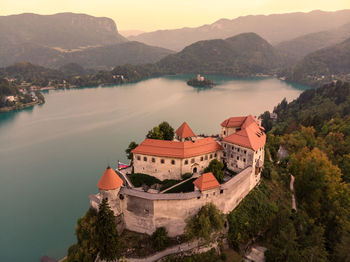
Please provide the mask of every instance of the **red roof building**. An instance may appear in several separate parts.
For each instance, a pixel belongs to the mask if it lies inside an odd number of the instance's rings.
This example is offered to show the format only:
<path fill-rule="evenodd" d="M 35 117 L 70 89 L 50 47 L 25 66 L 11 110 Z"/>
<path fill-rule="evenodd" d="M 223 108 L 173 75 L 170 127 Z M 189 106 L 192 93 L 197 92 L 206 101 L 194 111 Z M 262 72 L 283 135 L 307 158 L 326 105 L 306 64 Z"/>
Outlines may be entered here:
<path fill-rule="evenodd" d="M 140 154 L 145 155 L 165 157 L 176 158 L 187 158 L 206 154 L 218 151 L 222 149 L 221 145 L 212 138 L 208 137 L 209 138 L 198 139 L 192 142 L 192 141 L 179 142 L 179 141 L 158 140 L 154 139 L 146 139 L 137 147 L 131 152 L 134 154 Z"/>
<path fill-rule="evenodd" d="M 121 187 L 123 183 L 123 181 L 115 172 L 112 168 L 108 166 L 102 176 L 97 185 L 100 190 L 112 190 Z"/>
<path fill-rule="evenodd" d="M 220 187 L 220 185 L 216 178 L 215 177 L 210 171 L 209 173 L 205 173 L 203 174 L 192 183 L 201 191 L 203 191 Z"/>
<path fill-rule="evenodd" d="M 259 126 L 256 120 L 250 115 L 246 117 L 235 117 L 225 120 L 221 125 L 224 127 L 237 127 L 238 131 L 228 136 L 223 138 L 223 141 L 226 142 L 237 145 L 254 150 L 255 151 L 264 146 L 266 141 L 266 136 L 264 132 L 263 133 L 263 128 Z"/>
<path fill-rule="evenodd" d="M 195 137 L 196 136 L 192 130 L 191 129 L 185 121 L 176 131 L 177 132 L 175 132 L 177 136 L 180 140 L 191 137 Z"/>

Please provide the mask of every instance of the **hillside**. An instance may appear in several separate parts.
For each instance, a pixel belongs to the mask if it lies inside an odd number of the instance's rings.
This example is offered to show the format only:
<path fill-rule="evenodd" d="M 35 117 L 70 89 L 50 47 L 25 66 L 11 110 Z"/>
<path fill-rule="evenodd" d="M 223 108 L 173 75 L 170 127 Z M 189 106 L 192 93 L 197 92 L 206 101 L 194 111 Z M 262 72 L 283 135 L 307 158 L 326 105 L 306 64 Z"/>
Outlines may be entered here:
<path fill-rule="evenodd" d="M 227 19 L 222 19 L 211 24 L 193 28 L 186 28 L 170 30 L 162 30 L 141 34 L 134 37 L 129 37 L 129 40 L 138 41 L 151 45 L 158 46 L 174 50 L 180 50 L 189 45 L 200 40 L 219 39 L 227 38 L 241 33 L 250 32 L 256 33 L 268 41 L 272 44 L 277 44 L 306 34 L 328 30 L 335 28 L 350 22 L 350 10 L 345 10 L 333 12 L 326 12 L 317 10 L 307 13 L 294 13 L 266 15 L 252 15 L 240 17 L 231 20 Z"/>
<path fill-rule="evenodd" d="M 200 41 L 187 47 L 177 54 L 170 55 L 160 61 L 157 65 L 163 71 L 169 73 L 197 73 L 214 74 L 216 73 L 242 76 L 260 73 L 269 73 L 273 69 L 282 63 L 282 58 L 274 49 L 270 44 L 255 33 L 245 33 L 224 40 L 220 39 L 212 40 Z"/>
<path fill-rule="evenodd" d="M 83 14 L 65 13 L 60 13 L 52 15 L 41 15 L 27 13 L 23 14 L 6 16 L 0 16 L 0 30 L 1 38 L 0 42 L 3 47 L 4 42 L 8 44 L 20 44 L 29 43 L 45 47 L 68 49 L 75 49 L 90 46 L 97 46 L 120 43 L 128 41 L 118 33 L 116 25 L 112 19 L 101 17 L 95 17 Z"/>
<path fill-rule="evenodd" d="M 331 30 L 313 33 L 301 36 L 291 40 L 282 42 L 274 47 L 282 53 L 288 55 L 292 59 L 296 60 L 300 60 L 308 54 L 323 48 L 325 48 L 344 41 L 345 40 L 350 37 L 350 23 L 349 23 L 339 27 Z"/>
<path fill-rule="evenodd" d="M 5 16 L 0 16 L 0 33 L 2 37 L 0 39 L 0 67 L 5 67 L 23 61 L 47 67 L 58 68 L 67 63 L 78 63 L 87 67 L 98 69 L 109 69 L 114 66 L 126 63 L 131 63 L 135 64 L 156 62 L 172 52 L 163 48 L 153 47 L 141 43 L 133 42 L 129 42 L 117 32 L 117 28 L 113 20 L 106 18 L 99 18 L 81 14 L 63 13 L 53 15 L 42 15 L 28 14 Z"/>
<path fill-rule="evenodd" d="M 309 84 L 313 84 L 321 79 L 324 79 L 324 81 L 328 81 L 332 80 L 332 75 L 342 77 L 350 74 L 350 38 L 339 44 L 334 45 L 330 47 L 319 50 L 308 55 L 301 61 L 287 72 L 287 80 Z"/>

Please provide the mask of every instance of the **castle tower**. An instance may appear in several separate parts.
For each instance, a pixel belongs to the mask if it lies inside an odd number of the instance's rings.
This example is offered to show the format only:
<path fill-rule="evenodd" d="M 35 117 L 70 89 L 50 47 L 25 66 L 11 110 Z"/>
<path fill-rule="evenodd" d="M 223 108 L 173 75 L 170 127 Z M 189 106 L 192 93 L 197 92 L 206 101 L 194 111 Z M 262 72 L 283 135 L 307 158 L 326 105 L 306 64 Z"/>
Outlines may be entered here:
<path fill-rule="evenodd" d="M 191 129 L 185 121 L 176 131 L 175 133 L 178 140 L 182 142 L 191 140 L 196 137 L 196 136 L 192 130 Z"/>
<path fill-rule="evenodd" d="M 108 166 L 102 176 L 97 185 L 99 189 L 101 199 L 106 198 L 108 199 L 108 202 L 111 208 L 114 212 L 115 216 L 118 216 L 121 212 L 119 197 L 119 193 L 120 189 L 123 184 L 123 181 L 110 166 Z"/>

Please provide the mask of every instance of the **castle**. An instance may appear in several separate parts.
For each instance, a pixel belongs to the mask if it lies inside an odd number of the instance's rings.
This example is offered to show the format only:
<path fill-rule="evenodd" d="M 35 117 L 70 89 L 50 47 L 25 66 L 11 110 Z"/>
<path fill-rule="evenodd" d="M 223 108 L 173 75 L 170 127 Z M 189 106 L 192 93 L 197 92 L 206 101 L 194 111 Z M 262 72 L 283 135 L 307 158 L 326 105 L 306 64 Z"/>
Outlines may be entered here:
<path fill-rule="evenodd" d="M 142 233 L 151 234 L 159 227 L 166 227 L 169 236 L 176 236 L 184 233 L 187 219 L 196 214 L 203 205 L 210 202 L 214 203 L 221 212 L 228 213 L 234 209 L 240 202 L 259 182 L 264 160 L 264 147 L 266 140 L 264 129 L 256 118 L 250 115 L 242 117 L 232 117 L 222 122 L 220 134 L 216 137 L 196 136 L 187 123 L 183 123 L 175 132 L 175 137 L 173 141 L 150 139 L 146 139 L 132 151 L 133 155 L 132 167 L 114 170 L 109 167 L 106 169 L 98 183 L 99 193 L 95 195 L 90 195 L 90 205 L 96 209 L 103 198 L 107 198 L 110 205 L 117 219 L 119 232 L 126 229 Z M 160 180 L 171 179 L 181 180 L 183 174 L 188 173 L 192 174 L 194 190 L 186 193 L 167 193 L 153 189 L 137 188 L 132 185 L 128 176 L 136 175 L 142 173 L 154 176 Z M 227 170 L 224 182 L 220 184 L 212 173 L 203 173 L 205 169 L 214 158 L 226 164 Z"/>

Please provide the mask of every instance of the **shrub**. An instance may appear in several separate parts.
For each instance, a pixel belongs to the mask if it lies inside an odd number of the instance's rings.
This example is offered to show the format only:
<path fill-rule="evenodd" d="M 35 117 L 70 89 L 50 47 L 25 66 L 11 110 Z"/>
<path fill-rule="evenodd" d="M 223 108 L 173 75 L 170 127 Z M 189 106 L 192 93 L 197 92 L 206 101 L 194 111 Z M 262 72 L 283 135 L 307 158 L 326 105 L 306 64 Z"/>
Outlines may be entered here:
<path fill-rule="evenodd" d="M 186 236 L 191 239 L 198 237 L 209 241 L 211 233 L 219 231 L 223 229 L 224 225 L 224 217 L 222 213 L 218 210 L 214 204 L 208 203 L 199 210 L 198 214 L 191 218 L 188 222 L 185 229 Z"/>
<path fill-rule="evenodd" d="M 146 174 L 140 173 L 135 173 L 130 176 L 130 179 L 132 183 L 135 187 L 139 187 L 143 185 L 151 186 L 152 185 L 157 183 L 161 184 L 161 181 L 155 177 Z"/>
<path fill-rule="evenodd" d="M 168 234 L 165 228 L 163 227 L 159 227 L 161 228 L 157 228 L 155 232 L 152 235 L 152 245 L 154 249 L 159 250 L 166 248 L 169 243 L 169 239 Z"/>
<path fill-rule="evenodd" d="M 181 176 L 183 180 L 185 180 L 191 178 L 193 174 L 191 173 L 184 173 L 186 174 L 182 174 L 182 176 Z"/>

